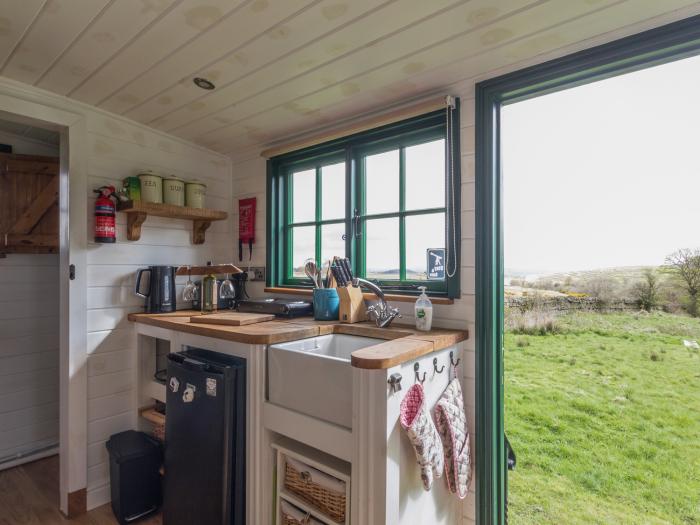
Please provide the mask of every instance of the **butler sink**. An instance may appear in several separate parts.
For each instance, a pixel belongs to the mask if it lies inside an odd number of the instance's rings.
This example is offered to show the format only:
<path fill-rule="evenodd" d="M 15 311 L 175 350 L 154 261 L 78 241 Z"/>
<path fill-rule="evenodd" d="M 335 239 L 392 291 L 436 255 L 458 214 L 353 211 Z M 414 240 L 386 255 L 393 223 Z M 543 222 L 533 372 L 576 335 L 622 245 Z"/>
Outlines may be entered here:
<path fill-rule="evenodd" d="M 352 427 L 352 371 L 350 361 L 352 351 L 382 343 L 383 339 L 337 334 L 331 334 L 285 343 L 271 345 L 268 350 L 268 397 L 270 402 L 295 411 L 348 428 Z"/>

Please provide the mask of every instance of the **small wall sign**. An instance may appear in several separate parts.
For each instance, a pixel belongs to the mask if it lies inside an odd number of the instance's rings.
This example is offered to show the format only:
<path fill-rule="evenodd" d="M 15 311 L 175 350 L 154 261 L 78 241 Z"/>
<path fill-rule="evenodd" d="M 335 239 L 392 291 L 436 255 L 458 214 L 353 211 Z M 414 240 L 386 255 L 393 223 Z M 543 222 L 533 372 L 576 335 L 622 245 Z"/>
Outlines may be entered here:
<path fill-rule="evenodd" d="M 445 280 L 445 248 L 435 248 L 433 249 L 427 249 L 427 280 Z"/>

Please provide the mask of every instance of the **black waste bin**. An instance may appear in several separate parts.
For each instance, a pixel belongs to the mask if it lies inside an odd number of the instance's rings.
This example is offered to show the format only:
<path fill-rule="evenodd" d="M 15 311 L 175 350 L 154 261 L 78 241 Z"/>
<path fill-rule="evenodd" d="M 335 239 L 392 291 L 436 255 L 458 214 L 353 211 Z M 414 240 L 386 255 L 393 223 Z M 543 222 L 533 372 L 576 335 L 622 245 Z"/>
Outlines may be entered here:
<path fill-rule="evenodd" d="M 162 452 L 160 443 L 155 439 L 142 432 L 130 430 L 112 435 L 106 444 L 110 459 L 111 504 L 115 516 L 121 525 L 128 524 L 150 515 L 158 510 L 162 501 L 160 473 L 159 472 L 162 461 Z"/>

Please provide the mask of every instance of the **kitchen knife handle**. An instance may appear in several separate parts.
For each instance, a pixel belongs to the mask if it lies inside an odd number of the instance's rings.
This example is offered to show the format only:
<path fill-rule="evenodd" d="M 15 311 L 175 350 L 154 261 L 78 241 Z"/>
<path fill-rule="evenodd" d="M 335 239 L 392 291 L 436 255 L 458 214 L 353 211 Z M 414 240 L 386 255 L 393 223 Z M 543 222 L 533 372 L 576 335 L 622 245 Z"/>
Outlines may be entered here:
<path fill-rule="evenodd" d="M 340 261 L 339 261 L 342 274 L 343 274 L 343 282 L 344 280 L 343 286 L 347 286 L 350 282 L 350 276 L 346 267 L 344 259 L 340 259 Z"/>
<path fill-rule="evenodd" d="M 344 278 L 339 265 L 334 263 L 331 268 L 331 270 L 336 281 L 338 285 L 338 286 L 343 287 L 344 285 Z"/>
<path fill-rule="evenodd" d="M 348 258 L 344 258 L 340 260 L 343 267 L 348 282 L 351 282 L 353 278 L 353 274 L 351 268 L 350 263 Z"/>

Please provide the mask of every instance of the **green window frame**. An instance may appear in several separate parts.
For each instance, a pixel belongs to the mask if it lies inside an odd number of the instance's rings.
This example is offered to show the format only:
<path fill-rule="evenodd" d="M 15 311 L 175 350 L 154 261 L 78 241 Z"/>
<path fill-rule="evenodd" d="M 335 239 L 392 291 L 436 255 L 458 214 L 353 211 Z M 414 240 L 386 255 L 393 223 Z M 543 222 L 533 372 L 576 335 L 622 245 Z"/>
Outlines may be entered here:
<path fill-rule="evenodd" d="M 504 424 L 503 299 L 504 286 L 500 131 L 500 110 L 503 105 L 588 83 L 700 53 L 700 16 L 695 16 L 501 76 L 483 81 L 476 85 L 475 111 L 476 273 L 475 341 L 476 345 L 476 447 L 476 522 L 480 525 L 506 525 L 508 477 Z"/>
<path fill-rule="evenodd" d="M 309 285 L 307 277 L 297 277 L 293 275 L 291 247 L 293 246 L 293 236 L 295 228 L 314 227 L 315 249 L 314 257 L 317 261 L 321 261 L 322 247 L 322 227 L 326 225 L 346 223 L 346 211 L 341 218 L 323 219 L 323 183 L 322 168 L 346 161 L 344 155 L 332 154 L 313 158 L 310 162 L 294 162 L 282 167 L 287 192 L 285 200 L 284 235 L 284 248 L 285 252 L 283 281 L 286 286 L 303 287 Z M 302 221 L 294 222 L 293 215 L 294 184 L 292 180 L 293 174 L 308 170 L 314 170 L 315 178 L 314 219 L 309 221 Z M 344 178 L 347 180 L 347 170 Z"/>
<path fill-rule="evenodd" d="M 430 295 L 451 298 L 460 297 L 460 192 L 461 185 L 459 163 L 459 100 L 455 108 L 437 111 L 302 150 L 275 157 L 268 161 L 267 220 L 267 287 L 311 288 L 311 284 L 307 278 L 294 273 L 293 255 L 294 235 L 299 228 L 315 227 L 315 259 L 322 263 L 323 241 L 322 228 L 327 225 L 345 223 L 345 252 L 334 254 L 350 258 L 354 274 L 366 277 L 367 229 L 373 220 L 396 218 L 398 223 L 398 278 L 369 278 L 390 293 L 412 296 L 419 295 L 418 286 L 426 286 Z M 407 209 L 405 148 L 437 140 L 445 140 L 445 205 L 421 209 Z M 430 248 L 444 247 L 448 252 L 448 271 L 444 280 L 428 280 L 411 278 L 407 270 L 406 253 L 407 241 L 406 222 L 412 218 L 430 214 L 444 214 L 445 225 L 442 243 Z M 399 161 L 398 174 L 399 208 L 393 211 L 367 214 L 367 177 L 366 160 L 370 155 L 398 150 Z M 345 212 L 343 218 L 323 219 L 323 178 L 322 167 L 345 162 Z M 315 196 L 313 220 L 295 221 L 293 215 L 294 190 L 293 175 L 306 170 L 315 170 Z M 452 176 L 448 177 L 448 163 L 451 158 L 453 167 Z M 448 121 L 453 131 L 448 138 Z"/>

